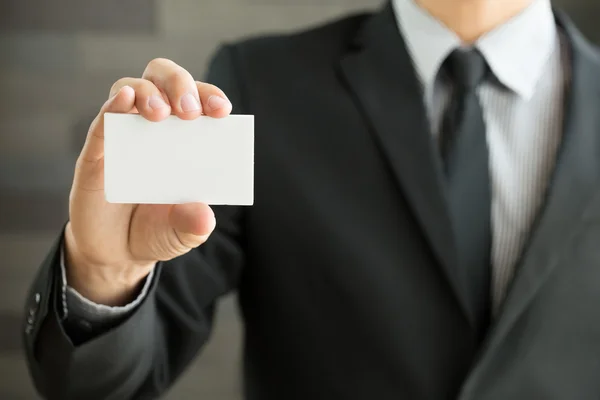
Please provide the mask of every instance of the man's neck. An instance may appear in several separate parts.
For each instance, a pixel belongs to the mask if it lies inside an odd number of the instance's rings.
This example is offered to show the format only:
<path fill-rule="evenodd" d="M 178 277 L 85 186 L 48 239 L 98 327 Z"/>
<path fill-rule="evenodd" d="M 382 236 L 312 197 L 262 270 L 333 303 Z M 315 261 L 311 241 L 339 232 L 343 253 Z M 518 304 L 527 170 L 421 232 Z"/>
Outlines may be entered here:
<path fill-rule="evenodd" d="M 536 0 L 414 0 L 436 18 L 457 34 L 464 43 L 474 43 L 479 37 L 501 25 L 524 10 Z"/>

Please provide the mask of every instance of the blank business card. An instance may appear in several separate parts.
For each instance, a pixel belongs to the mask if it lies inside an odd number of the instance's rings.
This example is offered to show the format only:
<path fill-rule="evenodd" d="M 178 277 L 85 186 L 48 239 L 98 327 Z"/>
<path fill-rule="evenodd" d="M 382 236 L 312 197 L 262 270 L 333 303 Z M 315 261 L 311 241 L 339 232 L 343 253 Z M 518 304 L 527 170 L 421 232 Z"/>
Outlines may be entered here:
<path fill-rule="evenodd" d="M 202 202 L 213 205 L 253 205 L 254 156 L 254 117 L 250 115 L 233 115 L 220 119 L 203 116 L 191 121 L 184 121 L 173 115 L 160 122 L 151 122 L 138 115 L 106 113 L 104 117 L 105 141 L 105 193 L 107 201 L 113 203 L 133 203 L 172 204 L 191 202 Z"/>

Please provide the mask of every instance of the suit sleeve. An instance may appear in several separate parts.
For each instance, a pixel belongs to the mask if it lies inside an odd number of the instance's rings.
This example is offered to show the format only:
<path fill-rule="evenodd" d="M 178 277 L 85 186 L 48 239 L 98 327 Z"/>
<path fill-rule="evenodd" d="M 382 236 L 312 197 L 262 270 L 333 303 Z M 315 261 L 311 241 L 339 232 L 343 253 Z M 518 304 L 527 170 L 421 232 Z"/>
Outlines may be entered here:
<path fill-rule="evenodd" d="M 235 288 L 244 263 L 243 244 L 244 207 L 220 206 L 214 207 L 217 223 L 217 227 L 207 242 L 185 255 L 170 261 L 157 264 L 147 295 L 133 312 L 109 330 L 81 343 L 74 343 L 66 333 L 60 319 L 61 304 L 59 295 L 62 285 L 60 273 L 60 253 L 62 237 L 56 242 L 41 267 L 31 287 L 27 302 L 23 334 L 29 370 L 38 391 L 45 399 L 68 400 L 118 400 L 156 398 L 167 389 L 193 359 L 205 343 L 211 330 L 216 300 Z M 228 46 L 219 49 L 211 62 L 207 82 L 217 85 L 226 93 L 237 113 L 249 112 L 243 105 L 234 64 L 235 49 Z M 93 332 L 94 327 L 86 326 Z"/>

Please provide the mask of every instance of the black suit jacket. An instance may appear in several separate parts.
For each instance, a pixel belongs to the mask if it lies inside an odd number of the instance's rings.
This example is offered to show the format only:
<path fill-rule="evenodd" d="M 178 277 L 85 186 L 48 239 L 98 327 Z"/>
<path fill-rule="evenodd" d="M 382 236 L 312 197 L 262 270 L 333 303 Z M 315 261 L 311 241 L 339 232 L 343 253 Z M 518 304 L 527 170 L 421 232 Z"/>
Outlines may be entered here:
<path fill-rule="evenodd" d="M 563 15 L 558 17 L 569 41 L 572 76 L 567 95 L 564 140 L 546 202 L 518 266 L 518 272 L 500 315 L 483 345 L 477 345 L 475 332 L 452 259 L 453 250 L 438 165 L 417 80 L 390 6 L 373 14 L 354 16 L 298 34 L 254 39 L 221 48 L 214 60 L 207 80 L 221 87 L 233 102 L 235 112 L 256 114 L 255 203 L 253 207 L 215 207 L 219 226 L 207 243 L 186 255 L 160 264 L 148 298 L 125 322 L 87 342 L 73 347 L 58 321 L 54 295 L 57 289 L 58 247 L 53 248 L 32 286 L 24 335 L 31 373 L 39 390 L 51 399 L 152 399 L 167 389 L 208 339 L 217 298 L 236 289 L 244 322 L 244 388 L 247 400 L 341 399 L 414 400 L 583 400 L 600 398 L 600 56 Z"/>

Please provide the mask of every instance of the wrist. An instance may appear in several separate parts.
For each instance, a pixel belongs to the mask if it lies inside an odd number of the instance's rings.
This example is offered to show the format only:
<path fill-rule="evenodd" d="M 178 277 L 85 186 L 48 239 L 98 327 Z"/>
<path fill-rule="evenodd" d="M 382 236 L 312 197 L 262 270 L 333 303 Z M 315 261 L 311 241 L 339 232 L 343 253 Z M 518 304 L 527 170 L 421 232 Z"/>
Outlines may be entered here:
<path fill-rule="evenodd" d="M 67 260 L 66 271 L 68 285 L 84 297 L 94 303 L 114 307 L 119 307 L 124 306 L 135 300 L 139 293 L 145 279 L 149 273 L 149 271 L 135 280 L 125 280 L 116 278 L 117 275 L 107 271 L 102 271 L 99 273 L 96 271 L 88 271 L 85 267 L 81 268 L 72 266 L 75 264 L 69 265 Z"/>
<path fill-rule="evenodd" d="M 156 263 L 148 263 L 144 265 L 139 265 L 132 262 L 124 262 L 119 265 L 109 265 L 92 262 L 81 254 L 78 250 L 68 226 L 66 227 L 64 244 L 66 277 L 68 285 L 84 297 L 92 302 L 108 306 L 124 306 L 136 298 L 145 279 Z"/>

